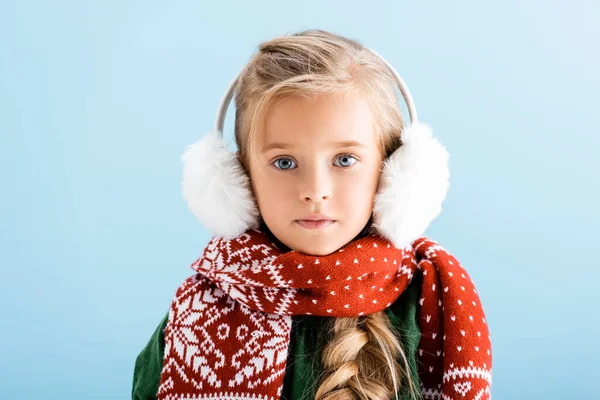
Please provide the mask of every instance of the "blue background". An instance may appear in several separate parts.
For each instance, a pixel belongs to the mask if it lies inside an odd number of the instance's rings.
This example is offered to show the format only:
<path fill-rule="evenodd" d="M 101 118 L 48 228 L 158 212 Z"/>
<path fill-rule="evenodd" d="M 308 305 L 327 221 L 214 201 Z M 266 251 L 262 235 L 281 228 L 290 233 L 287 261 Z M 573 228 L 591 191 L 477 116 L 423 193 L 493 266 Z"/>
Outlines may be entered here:
<path fill-rule="evenodd" d="M 425 233 L 453 253 L 468 270 L 479 291 L 490 326 L 493 350 L 493 395 L 495 399 L 584 399 L 598 396 L 599 358 L 598 277 L 599 132 L 600 6 L 592 1 L 415 2 L 311 1 L 295 2 L 91 1 L 15 1 L 0 2 L 0 303 L 3 309 L 0 336 L 0 399 L 129 399 L 135 359 L 166 312 L 178 285 L 194 272 L 189 268 L 209 240 L 208 233 L 188 210 L 181 196 L 181 155 L 185 147 L 210 130 L 225 89 L 264 39 L 309 28 L 323 28 L 354 38 L 377 51 L 398 69 L 411 91 L 421 120 L 433 126 L 434 133 L 450 152 L 451 186 L 442 213 Z M 234 109 L 231 105 L 225 125 L 227 138 L 231 138 Z"/>

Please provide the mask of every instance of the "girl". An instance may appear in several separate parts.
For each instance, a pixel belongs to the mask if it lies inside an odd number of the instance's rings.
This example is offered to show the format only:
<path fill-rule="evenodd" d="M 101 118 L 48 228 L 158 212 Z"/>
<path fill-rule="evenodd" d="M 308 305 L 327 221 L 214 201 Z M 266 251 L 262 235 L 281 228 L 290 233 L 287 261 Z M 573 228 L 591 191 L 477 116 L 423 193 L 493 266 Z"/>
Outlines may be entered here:
<path fill-rule="evenodd" d="M 178 288 L 170 309 L 135 362 L 133 399 L 415 399 L 420 398 L 489 399 L 491 382 L 491 344 L 484 312 L 473 283 L 456 258 L 422 233 L 439 214 L 449 186 L 448 154 L 426 125 L 419 123 L 409 92 L 395 69 L 376 53 L 356 41 L 322 30 L 310 30 L 266 41 L 231 85 L 220 107 L 216 130 L 185 150 L 183 192 L 190 208 L 214 236 L 192 268 L 197 272 Z M 235 89 L 235 139 L 239 151 L 232 155 L 221 140 L 225 112 Z M 405 127 L 395 91 L 397 84 L 407 103 L 412 125 Z"/>

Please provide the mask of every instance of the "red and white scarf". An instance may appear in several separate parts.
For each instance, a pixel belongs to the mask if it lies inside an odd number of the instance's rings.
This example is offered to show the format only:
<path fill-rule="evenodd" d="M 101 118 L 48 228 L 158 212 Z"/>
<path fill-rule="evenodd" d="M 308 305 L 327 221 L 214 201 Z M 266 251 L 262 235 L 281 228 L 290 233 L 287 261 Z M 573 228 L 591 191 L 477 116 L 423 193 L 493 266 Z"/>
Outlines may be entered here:
<path fill-rule="evenodd" d="M 419 373 L 422 393 L 426 399 L 490 399 L 492 365 L 491 343 L 483 308 L 470 277 L 454 256 L 432 240 L 422 236 L 406 248 L 398 249 L 386 239 L 376 234 L 353 240 L 342 248 L 326 256 L 313 256 L 293 251 L 281 252 L 264 232 L 250 229 L 232 240 L 213 237 L 198 260 L 191 265 L 197 273 L 186 280 L 177 290 L 171 306 L 165 333 L 164 361 L 158 394 L 158 399 L 269 399 L 280 399 L 289 345 L 292 316 L 300 314 L 339 317 L 354 317 L 382 311 L 393 303 L 409 284 L 416 273 L 423 274 L 422 295 L 420 301 L 419 326 L 422 336 L 418 347 Z"/>

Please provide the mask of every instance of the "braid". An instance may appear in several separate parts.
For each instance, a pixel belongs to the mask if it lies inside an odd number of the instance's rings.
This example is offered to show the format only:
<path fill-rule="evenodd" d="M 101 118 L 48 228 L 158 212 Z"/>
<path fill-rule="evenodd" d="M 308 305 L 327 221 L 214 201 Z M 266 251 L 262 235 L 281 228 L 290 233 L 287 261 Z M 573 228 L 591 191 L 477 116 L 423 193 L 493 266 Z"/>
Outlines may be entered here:
<path fill-rule="evenodd" d="M 316 400 L 353 400 L 357 399 L 374 400 L 389 400 L 397 397 L 401 382 L 404 378 L 408 384 L 409 392 L 417 399 L 420 394 L 411 379 L 408 362 L 399 340 L 385 312 L 381 311 L 364 317 L 334 318 L 330 332 L 332 338 L 325 347 L 322 353 L 322 360 L 324 368 L 323 377 L 316 393 Z"/>
<path fill-rule="evenodd" d="M 411 379 L 408 361 L 400 341 L 385 311 L 380 312 L 359 317 L 331 318 L 331 326 L 328 333 L 332 339 L 326 344 L 321 355 L 324 372 L 315 396 L 316 400 L 388 400 L 396 398 L 402 381 L 405 380 L 408 386 L 408 391 L 414 399 L 421 399 L 420 390 Z M 261 216 L 260 221 L 260 229 L 268 234 L 282 251 L 291 251 L 271 233 Z M 373 214 L 363 229 L 353 240 L 370 235 L 375 232 L 372 225 Z"/>

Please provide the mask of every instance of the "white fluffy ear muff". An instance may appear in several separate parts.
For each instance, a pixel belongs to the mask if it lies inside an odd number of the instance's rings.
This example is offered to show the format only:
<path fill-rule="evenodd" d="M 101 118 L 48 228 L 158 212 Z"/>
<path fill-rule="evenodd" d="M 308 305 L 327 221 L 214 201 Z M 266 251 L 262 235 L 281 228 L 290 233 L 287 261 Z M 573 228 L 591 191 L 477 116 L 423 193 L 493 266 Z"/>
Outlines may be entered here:
<path fill-rule="evenodd" d="M 259 225 L 259 211 L 250 187 L 250 180 L 238 159 L 236 154 L 228 150 L 219 131 L 213 131 L 204 136 L 194 144 L 188 145 L 182 157 L 184 165 L 183 178 L 183 196 L 192 212 L 213 235 L 233 239 L 250 228 L 258 229 Z"/>
<path fill-rule="evenodd" d="M 384 62 L 393 74 L 408 107 L 411 123 L 401 134 L 403 145 L 385 160 L 374 201 L 372 226 L 380 235 L 388 239 L 398 248 L 406 247 L 421 236 L 441 211 L 441 207 L 449 188 L 449 155 L 443 145 L 433 137 L 430 126 L 418 121 L 415 107 L 407 87 L 398 73 L 386 60 L 370 49 L 377 56 Z M 233 239 L 249 229 L 257 229 L 259 225 L 259 211 L 250 185 L 250 181 L 236 154 L 228 150 L 223 140 L 223 128 L 226 112 L 239 76 L 231 83 L 220 105 L 214 131 L 210 132 L 195 143 L 187 147 L 182 157 L 184 165 L 183 178 L 183 196 L 192 212 L 213 235 Z"/>
<path fill-rule="evenodd" d="M 378 233 L 387 238 L 399 249 L 409 245 L 423 234 L 432 221 L 441 213 L 441 206 L 446 196 L 449 186 L 449 170 L 448 165 L 449 155 L 445 148 L 432 136 L 432 130 L 428 125 L 416 122 L 402 132 L 403 145 L 393 153 L 385 160 L 377 192 L 375 196 L 373 210 L 373 227 Z"/>

